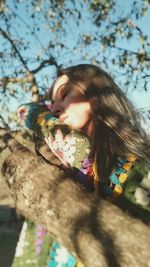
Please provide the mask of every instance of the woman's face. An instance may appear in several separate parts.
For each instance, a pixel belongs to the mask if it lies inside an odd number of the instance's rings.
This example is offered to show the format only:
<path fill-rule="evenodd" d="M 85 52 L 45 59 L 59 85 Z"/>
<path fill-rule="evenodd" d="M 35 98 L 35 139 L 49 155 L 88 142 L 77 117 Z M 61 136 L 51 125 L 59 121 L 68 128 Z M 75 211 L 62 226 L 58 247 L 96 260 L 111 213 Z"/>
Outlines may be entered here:
<path fill-rule="evenodd" d="M 57 79 L 53 85 L 52 91 L 51 92 L 52 108 L 51 110 L 53 114 L 57 117 L 63 122 L 71 127 L 71 128 L 85 131 L 88 135 L 89 133 L 89 129 L 91 124 L 92 112 L 91 107 L 89 102 L 86 98 L 79 85 L 70 85 L 69 83 L 69 79 L 67 75 L 62 75 Z"/>

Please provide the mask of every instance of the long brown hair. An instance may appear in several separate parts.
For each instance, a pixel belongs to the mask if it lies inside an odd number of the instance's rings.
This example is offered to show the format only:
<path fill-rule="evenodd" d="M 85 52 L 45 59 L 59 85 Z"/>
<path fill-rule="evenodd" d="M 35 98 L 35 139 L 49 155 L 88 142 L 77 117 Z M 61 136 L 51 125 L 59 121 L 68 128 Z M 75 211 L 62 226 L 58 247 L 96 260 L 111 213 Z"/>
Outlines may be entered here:
<path fill-rule="evenodd" d="M 91 138 L 92 140 L 92 156 L 96 155 L 96 159 L 98 164 L 98 172 L 101 184 L 108 182 L 108 177 L 115 165 L 119 156 L 124 158 L 130 154 L 135 155 L 139 159 L 143 159 L 150 163 L 150 145 L 145 132 L 140 125 L 140 116 L 131 103 L 119 87 L 110 76 L 104 70 L 97 66 L 88 64 L 79 64 L 81 65 L 72 66 L 62 70 L 59 70 L 58 77 L 64 74 L 68 76 L 71 83 L 77 83 L 83 89 L 86 96 L 90 101 L 93 113 L 93 130 Z"/>

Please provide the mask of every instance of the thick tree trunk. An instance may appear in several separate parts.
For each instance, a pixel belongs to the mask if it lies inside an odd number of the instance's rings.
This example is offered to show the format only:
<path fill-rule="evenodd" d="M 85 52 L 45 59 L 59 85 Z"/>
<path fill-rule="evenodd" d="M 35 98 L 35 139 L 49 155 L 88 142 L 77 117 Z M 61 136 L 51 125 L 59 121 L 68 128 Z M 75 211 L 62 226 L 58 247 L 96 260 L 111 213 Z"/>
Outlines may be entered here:
<path fill-rule="evenodd" d="M 146 267 L 150 266 L 150 255 L 149 251 L 150 243 L 150 234 L 149 227 L 140 221 L 126 214 L 114 205 L 87 191 L 61 170 L 55 166 L 43 163 L 27 149 L 21 149 L 18 145 L 18 149 L 3 163 L 3 171 L 15 200 L 17 210 L 23 215 L 40 224 L 44 225 L 50 233 L 76 257 L 84 263 L 86 267 L 127 267 L 125 266 L 139 267 L 143 266 Z"/>

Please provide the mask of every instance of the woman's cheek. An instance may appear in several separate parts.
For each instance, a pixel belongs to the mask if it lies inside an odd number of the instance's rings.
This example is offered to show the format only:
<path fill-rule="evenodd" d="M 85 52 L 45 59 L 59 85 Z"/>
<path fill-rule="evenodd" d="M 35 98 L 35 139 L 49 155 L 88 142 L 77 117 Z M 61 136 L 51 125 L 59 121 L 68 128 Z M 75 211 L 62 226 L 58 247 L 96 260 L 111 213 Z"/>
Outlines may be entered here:
<path fill-rule="evenodd" d="M 68 123 L 70 123 L 70 126 L 75 129 L 78 129 L 79 130 L 83 128 L 87 122 L 87 119 L 81 115 L 77 114 L 75 115 L 77 116 L 73 116 L 70 118 L 70 122 L 68 118 Z"/>
<path fill-rule="evenodd" d="M 68 114 L 68 117 L 64 122 L 70 126 L 74 129 L 79 129 L 79 130 L 83 128 L 87 123 L 90 119 L 90 112 L 89 105 L 87 103 L 83 103 L 83 102 L 79 104 L 73 104 L 69 106 L 67 111 L 66 109 L 66 114 Z"/>

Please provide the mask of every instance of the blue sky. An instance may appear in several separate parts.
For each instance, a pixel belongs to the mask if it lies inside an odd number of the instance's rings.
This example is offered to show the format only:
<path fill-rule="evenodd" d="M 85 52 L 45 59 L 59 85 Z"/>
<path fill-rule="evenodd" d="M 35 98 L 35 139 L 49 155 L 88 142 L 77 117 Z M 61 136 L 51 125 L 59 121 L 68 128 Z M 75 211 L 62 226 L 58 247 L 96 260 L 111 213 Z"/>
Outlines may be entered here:
<path fill-rule="evenodd" d="M 141 89 L 139 84 L 139 88 L 131 93 L 127 95 L 135 105 L 138 108 L 142 108 L 150 106 L 150 85 L 149 85 L 147 93 L 143 91 L 143 87 Z M 137 22 L 142 30 L 147 34 L 149 35 L 150 15 L 150 7 L 147 15 Z M 131 0 L 121 1 L 123 0 L 117 0 L 123 13 L 130 9 L 130 5 L 134 2 Z M 129 48 L 131 50 L 136 51 L 137 44 L 137 40 L 136 39 L 129 43 L 125 42 L 120 42 L 121 47 Z M 67 44 L 72 47 L 74 43 L 74 38 L 75 38 L 73 30 L 72 32 L 73 25 L 71 21 L 68 27 L 68 33 L 70 33 L 70 43 Z M 38 46 L 40 50 L 40 46 L 38 42 L 36 42 L 32 41 L 30 47 L 30 52 L 26 55 L 30 56 L 34 55 L 34 51 L 38 49 Z M 52 73 L 52 69 L 46 68 L 48 69 L 43 69 L 36 77 L 39 82 L 42 82 L 43 78 L 48 72 Z M 26 23 L 32 27 L 31 22 L 28 18 L 27 20 L 27 15 L 26 15 L 22 3 L 22 7 L 18 12 L 22 18 L 26 21 Z M 47 32 L 47 35 L 41 31 L 40 30 L 39 34 L 41 42 L 43 46 L 46 44 L 47 40 L 47 36 L 50 36 L 50 31 Z M 22 24 L 21 28 L 21 32 L 19 28 L 17 29 L 22 36 L 23 38 L 26 34 L 26 27 Z M 12 110 L 17 106 L 18 102 L 13 97 L 10 103 Z M 91 26 L 91 23 L 87 24 L 87 22 L 85 18 L 86 23 L 83 26 L 82 32 L 83 30 Z M 72 55 L 68 53 L 68 58 L 64 58 L 69 66 L 69 61 L 72 56 Z M 27 97 L 22 99 L 22 97 L 21 96 L 19 102 L 25 101 L 29 101 L 28 96 Z M 76 58 L 76 59 L 73 64 L 77 64 L 81 63 L 80 58 Z M 58 62 L 60 57 L 60 63 L 64 55 L 56 55 Z M 15 3 L 11 0 L 8 0 L 7 3 Z M 122 79 L 123 83 L 127 77 L 123 77 L 124 81 Z M 40 25 L 41 28 L 45 26 L 41 25 Z M 25 0 L 21 0 L 23 4 L 24 1 Z M 85 63 L 89 63 L 87 59 L 87 62 L 83 62 Z M 51 80 L 48 82 L 50 83 L 53 81 Z M 13 4 L 9 6 L 13 7 Z M 92 30 L 92 27 L 91 29 L 88 30 Z M 95 48 L 94 46 L 93 51 Z M 1 43 L 0 46 L 1 48 Z"/>
<path fill-rule="evenodd" d="M 146 92 L 142 89 L 144 88 L 138 88 L 138 90 L 133 91 L 132 94 L 129 95 L 130 98 L 135 105 L 136 107 L 140 108 L 149 107 L 150 109 L 150 82 L 148 85 L 148 91 Z M 147 15 L 138 21 L 137 23 L 145 34 L 149 36 L 150 36 L 150 7 L 147 14 Z M 121 0 L 119 0 L 120 4 L 125 6 L 123 7 L 126 9 L 128 9 L 130 7 L 130 3 L 134 1 L 128 0 L 124 1 L 124 2 Z M 134 40 L 131 47 L 131 43 L 129 47 L 134 51 L 136 46 L 136 40 Z M 150 66 L 149 67 L 150 69 Z"/>

